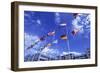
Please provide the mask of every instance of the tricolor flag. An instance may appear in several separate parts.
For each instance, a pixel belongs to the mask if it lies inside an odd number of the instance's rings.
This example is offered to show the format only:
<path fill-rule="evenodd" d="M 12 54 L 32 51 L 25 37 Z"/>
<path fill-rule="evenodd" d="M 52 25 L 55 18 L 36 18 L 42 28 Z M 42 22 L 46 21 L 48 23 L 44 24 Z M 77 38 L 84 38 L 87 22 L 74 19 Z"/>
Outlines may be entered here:
<path fill-rule="evenodd" d="M 46 35 L 50 36 L 53 36 L 55 33 L 55 31 L 51 32 L 50 32 Z"/>
<path fill-rule="evenodd" d="M 67 40 L 68 39 L 67 35 L 61 35 L 60 38 L 64 40 Z"/>

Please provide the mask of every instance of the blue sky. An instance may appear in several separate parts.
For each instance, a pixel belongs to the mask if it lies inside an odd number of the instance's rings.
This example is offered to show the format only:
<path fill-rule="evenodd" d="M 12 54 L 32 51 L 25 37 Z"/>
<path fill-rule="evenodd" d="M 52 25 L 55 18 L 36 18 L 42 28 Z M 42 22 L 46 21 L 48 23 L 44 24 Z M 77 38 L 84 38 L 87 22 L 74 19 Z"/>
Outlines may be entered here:
<path fill-rule="evenodd" d="M 73 13 L 69 13 L 53 12 L 45 12 L 29 11 L 24 11 L 24 32 L 26 35 L 27 36 L 28 34 L 28 38 L 25 38 L 26 43 L 27 41 L 27 40 L 31 40 L 32 41 L 28 41 L 29 42 L 25 44 L 28 45 L 24 47 L 27 47 L 31 45 L 31 43 L 35 42 L 38 38 L 39 38 L 46 35 L 46 34 L 50 32 L 55 31 L 55 35 L 47 37 L 44 41 L 38 43 L 41 43 L 36 45 L 38 47 L 32 47 L 35 48 L 39 48 L 39 47 L 44 45 L 45 44 L 49 43 L 53 43 L 49 48 L 50 50 L 51 48 L 55 51 L 58 51 L 59 53 L 59 54 L 63 52 L 68 52 L 68 41 L 69 43 L 70 52 L 74 52 L 83 53 L 88 49 L 86 48 L 90 48 L 90 21 L 89 14 L 78 13 L 77 17 L 75 18 L 73 15 Z M 67 40 L 63 40 L 59 37 L 64 34 L 65 34 L 67 34 L 65 35 L 69 38 Z M 75 35 L 72 34 L 72 31 L 75 29 L 79 29 L 78 33 Z M 66 26 L 61 26 L 62 24 L 66 24 Z M 56 41 L 56 43 L 54 43 L 52 42 Z M 32 39 L 31 38 L 32 36 Z"/>

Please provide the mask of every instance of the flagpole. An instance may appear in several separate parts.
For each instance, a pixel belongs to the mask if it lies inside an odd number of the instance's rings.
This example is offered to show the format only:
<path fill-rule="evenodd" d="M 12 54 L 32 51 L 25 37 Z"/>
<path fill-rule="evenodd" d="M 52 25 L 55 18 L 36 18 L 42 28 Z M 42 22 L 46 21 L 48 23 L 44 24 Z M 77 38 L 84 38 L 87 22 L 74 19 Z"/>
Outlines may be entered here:
<path fill-rule="evenodd" d="M 68 53 L 70 53 L 70 48 L 69 39 L 68 37 L 67 41 Z M 68 34 L 68 28 L 66 28 L 67 36 Z M 70 59 L 70 54 L 69 57 Z"/>

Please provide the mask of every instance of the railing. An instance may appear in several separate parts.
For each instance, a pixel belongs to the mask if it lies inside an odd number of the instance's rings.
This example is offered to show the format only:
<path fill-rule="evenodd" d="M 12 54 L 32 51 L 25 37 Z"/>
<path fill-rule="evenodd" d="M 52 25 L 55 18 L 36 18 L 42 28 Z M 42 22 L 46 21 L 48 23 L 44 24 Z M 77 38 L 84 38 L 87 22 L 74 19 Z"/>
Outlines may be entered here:
<path fill-rule="evenodd" d="M 48 57 L 50 56 L 41 55 L 38 53 L 37 54 L 31 55 L 27 55 L 24 59 L 25 62 L 30 61 L 46 61 L 59 60 L 69 60 L 82 59 L 89 59 L 90 57 L 90 55 L 88 54 L 84 54 L 77 56 L 76 56 L 72 54 L 70 54 L 62 56 Z M 38 56 L 40 55 L 40 57 Z"/>

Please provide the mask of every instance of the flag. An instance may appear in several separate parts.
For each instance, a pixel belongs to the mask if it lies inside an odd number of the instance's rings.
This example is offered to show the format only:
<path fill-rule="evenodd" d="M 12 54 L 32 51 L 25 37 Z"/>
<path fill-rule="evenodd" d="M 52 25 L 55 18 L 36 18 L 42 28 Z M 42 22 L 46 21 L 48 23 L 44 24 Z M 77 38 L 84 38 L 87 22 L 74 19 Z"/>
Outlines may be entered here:
<path fill-rule="evenodd" d="M 32 48 L 37 44 L 38 44 L 39 41 L 35 42 L 26 49 L 31 49 Z"/>
<path fill-rule="evenodd" d="M 27 48 L 28 49 L 29 49 L 33 47 L 33 45 L 32 45 Z"/>
<path fill-rule="evenodd" d="M 55 33 L 55 31 L 51 32 L 50 32 L 46 35 L 50 36 L 53 36 Z"/>
<path fill-rule="evenodd" d="M 51 43 L 57 44 L 58 42 L 58 40 L 55 40 Z"/>
<path fill-rule="evenodd" d="M 48 45 L 47 43 L 47 47 L 51 46 L 50 42 Z"/>
<path fill-rule="evenodd" d="M 79 29 L 74 29 L 72 32 L 73 35 L 76 35 L 79 31 Z"/>
<path fill-rule="evenodd" d="M 61 35 L 61 39 L 66 40 L 68 39 L 67 35 Z"/>
<path fill-rule="evenodd" d="M 59 25 L 62 26 L 63 26 L 63 27 L 67 25 L 66 23 L 62 23 L 62 24 Z"/>
<path fill-rule="evenodd" d="M 75 19 L 77 17 L 78 13 L 74 13 L 73 16 Z"/>
<path fill-rule="evenodd" d="M 45 36 L 41 37 L 40 36 L 40 41 L 44 41 L 45 40 Z"/>

